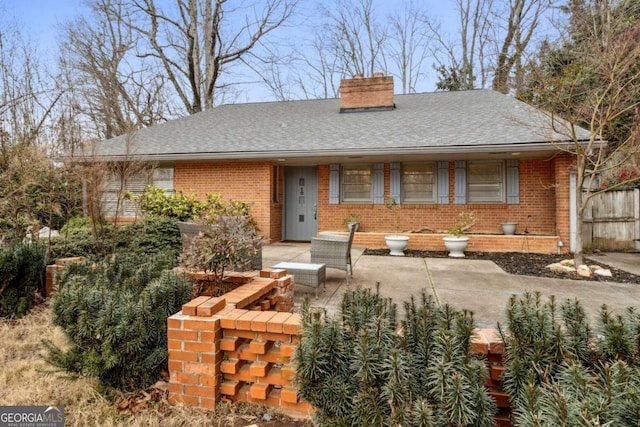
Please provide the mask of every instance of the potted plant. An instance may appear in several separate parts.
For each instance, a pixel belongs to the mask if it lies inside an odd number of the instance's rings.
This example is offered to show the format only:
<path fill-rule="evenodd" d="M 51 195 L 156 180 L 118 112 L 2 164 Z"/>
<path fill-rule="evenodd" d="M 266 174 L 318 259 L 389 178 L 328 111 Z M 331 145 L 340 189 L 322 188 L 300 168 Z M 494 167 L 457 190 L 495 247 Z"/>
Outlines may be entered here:
<path fill-rule="evenodd" d="M 395 197 L 388 195 L 385 198 L 385 205 L 393 215 L 396 234 L 394 235 L 389 235 L 385 236 L 385 241 L 390 251 L 390 255 L 397 256 L 404 256 L 404 250 L 408 244 L 409 238 L 408 236 L 399 235 L 400 230 L 399 219 L 399 210 L 400 206 Z"/>
<path fill-rule="evenodd" d="M 505 222 L 501 223 L 502 230 L 504 235 L 514 235 L 516 230 L 517 224 L 516 222 Z"/>
<path fill-rule="evenodd" d="M 358 213 L 349 213 L 349 214 L 343 221 L 343 225 L 347 226 L 347 231 L 350 231 L 352 226 L 356 227 L 355 231 L 358 231 L 360 219 L 360 214 Z"/>
<path fill-rule="evenodd" d="M 468 244 L 469 237 L 464 234 L 476 223 L 477 218 L 474 212 L 461 212 L 458 220 L 452 227 L 447 230 L 447 236 L 443 237 L 443 239 L 445 246 L 449 252 L 449 256 L 456 258 L 464 257 L 464 251 Z"/>

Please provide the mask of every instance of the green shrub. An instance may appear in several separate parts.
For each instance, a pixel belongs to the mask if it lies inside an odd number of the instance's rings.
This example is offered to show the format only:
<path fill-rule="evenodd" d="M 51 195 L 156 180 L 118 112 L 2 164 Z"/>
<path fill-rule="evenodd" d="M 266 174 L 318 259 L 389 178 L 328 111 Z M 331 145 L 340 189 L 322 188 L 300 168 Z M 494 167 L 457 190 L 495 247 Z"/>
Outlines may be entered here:
<path fill-rule="evenodd" d="M 163 217 L 148 217 L 133 224 L 122 225 L 118 230 L 118 252 L 127 252 L 140 254 L 142 256 L 162 252 L 169 252 L 176 257 L 182 249 L 182 242 L 180 232 L 175 219 Z"/>
<path fill-rule="evenodd" d="M 204 202 L 199 201 L 194 195 L 186 195 L 180 191 L 173 194 L 166 194 L 166 190 L 152 186 L 146 186 L 144 194 L 130 198 L 146 216 L 170 218 L 182 222 L 192 221 L 203 224 L 214 224 L 220 216 L 245 216 L 248 222 L 257 229 L 257 224 L 255 220 L 250 214 L 250 204 L 245 202 L 231 199 L 226 201 L 218 194 L 207 194 Z"/>
<path fill-rule="evenodd" d="M 45 246 L 35 243 L 29 244 L 15 243 L 7 247 L 0 247 L 0 317 L 22 317 L 35 303 L 37 294 L 43 290 L 43 280 L 46 266 L 45 257 Z"/>
<path fill-rule="evenodd" d="M 166 269 L 172 266 L 173 258 L 161 254 L 141 260 L 137 255 L 118 255 L 92 265 L 88 263 L 70 265 L 60 279 L 59 289 L 52 302 L 54 323 L 62 327 L 69 338 L 72 346 L 67 350 L 61 350 L 49 341 L 43 341 L 48 351 L 46 359 L 52 365 L 65 371 L 99 378 L 104 384 L 126 390 L 143 388 L 159 378 L 162 371 L 167 369 L 167 335 L 166 325 L 167 317 L 179 311 L 182 305 L 191 299 L 191 285 L 183 278 Z"/>
<path fill-rule="evenodd" d="M 53 262 L 53 260 L 61 258 L 83 256 L 89 259 L 94 259 L 99 256 L 103 256 L 98 246 L 97 241 L 91 229 L 83 226 L 76 227 L 67 223 L 63 229 L 59 237 L 56 237 L 49 240 L 49 262 Z"/>
<path fill-rule="evenodd" d="M 381 426 L 391 425 L 416 426 L 492 426 L 495 407 L 484 385 L 487 369 L 483 361 L 472 358 L 470 351 L 470 341 L 474 323 L 470 313 L 454 311 L 449 307 L 440 308 L 423 292 L 419 304 L 413 300 L 405 305 L 406 319 L 398 323 L 395 304 L 366 289 L 347 291 L 343 298 L 340 316 L 327 318 L 317 312 L 311 313 L 306 302 L 302 312 L 304 332 L 296 349 L 297 378 L 301 397 L 316 407 L 315 417 L 319 425 L 349 426 L 354 425 Z"/>
<path fill-rule="evenodd" d="M 148 185 L 142 195 L 130 198 L 140 209 L 144 213 L 151 216 L 158 216 L 172 218 L 178 221 L 189 221 L 205 209 L 205 204 L 197 200 L 195 195 L 186 195 L 180 191 L 170 195 L 163 189 Z"/>
<path fill-rule="evenodd" d="M 601 310 L 599 326 L 594 329 L 590 324 L 583 307 L 578 300 L 568 300 L 558 307 L 554 298 L 544 302 L 539 293 L 526 293 L 521 297 L 513 296 L 507 307 L 507 330 L 502 332 L 506 344 L 505 351 L 503 382 L 505 390 L 510 395 L 516 426 L 591 426 L 600 425 L 623 426 L 637 426 L 640 419 L 640 315 L 635 309 L 629 308 L 624 315 L 612 315 L 604 305 Z"/>
<path fill-rule="evenodd" d="M 180 234 L 175 219 L 159 217 L 147 217 L 135 223 L 127 224 L 122 224 L 115 228 L 112 224 L 105 224 L 105 234 L 115 241 L 114 243 L 96 239 L 89 223 L 79 219 L 69 222 L 61 231 L 61 237 L 51 239 L 49 250 L 49 260 L 60 258 L 79 256 L 84 256 L 92 260 L 100 259 L 113 252 L 114 248 L 116 253 L 135 253 L 141 256 L 145 256 L 161 252 L 171 252 L 176 256 L 180 253 L 182 246 Z"/>

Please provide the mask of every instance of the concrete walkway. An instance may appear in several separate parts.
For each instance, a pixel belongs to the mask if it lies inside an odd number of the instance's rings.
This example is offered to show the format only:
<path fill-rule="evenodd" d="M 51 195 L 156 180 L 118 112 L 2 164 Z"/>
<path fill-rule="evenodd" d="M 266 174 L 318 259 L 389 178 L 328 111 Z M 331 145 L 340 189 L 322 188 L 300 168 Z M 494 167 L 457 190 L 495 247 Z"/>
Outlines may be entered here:
<path fill-rule="evenodd" d="M 629 306 L 640 306 L 640 284 L 627 284 L 543 278 L 509 275 L 491 261 L 464 259 L 418 258 L 363 255 L 364 248 L 353 248 L 352 255 L 354 270 L 350 285 L 346 285 L 344 271 L 327 268 L 327 282 L 326 291 L 320 290 L 318 300 L 312 287 L 297 285 L 295 289 L 295 303 L 298 307 L 307 295 L 312 306 L 325 308 L 329 313 L 337 313 L 345 290 L 355 287 L 375 288 L 378 281 L 381 295 L 392 298 L 399 308 L 399 314 L 403 313 L 403 302 L 419 296 L 423 289 L 441 304 L 449 304 L 458 309 L 472 310 L 479 326 L 495 326 L 498 321 L 503 322 L 505 307 L 510 297 L 515 294 L 521 295 L 526 291 L 539 291 L 546 297 L 554 295 L 559 302 L 577 297 L 595 322 L 602 303 L 618 314 Z M 263 267 L 270 267 L 282 261 L 310 262 L 309 243 L 278 243 L 263 247 Z M 600 262 L 640 275 L 640 253 L 602 254 L 593 258 Z"/>

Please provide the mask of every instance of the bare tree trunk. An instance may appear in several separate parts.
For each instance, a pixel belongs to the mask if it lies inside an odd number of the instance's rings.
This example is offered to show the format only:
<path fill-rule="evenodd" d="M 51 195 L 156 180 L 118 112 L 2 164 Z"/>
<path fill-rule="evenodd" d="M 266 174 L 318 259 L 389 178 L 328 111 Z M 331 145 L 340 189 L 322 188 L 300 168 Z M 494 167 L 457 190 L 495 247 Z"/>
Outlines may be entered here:
<path fill-rule="evenodd" d="M 423 66 L 427 56 L 430 39 L 429 34 L 421 28 L 427 20 L 426 12 L 417 3 L 409 2 L 403 11 L 394 14 L 389 17 L 390 23 L 389 38 L 390 46 L 383 55 L 390 58 L 394 64 L 401 82 L 403 94 L 416 92 L 417 83 L 423 76 Z"/>
<path fill-rule="evenodd" d="M 522 80 L 521 74 L 522 70 L 522 57 L 538 27 L 542 16 L 552 5 L 553 1 L 547 0 L 509 0 L 509 10 L 505 33 L 497 59 L 493 83 L 493 89 L 507 94 L 510 88 L 509 79 L 512 72 L 516 70 L 516 90 L 520 89 L 517 83 Z"/>
<path fill-rule="evenodd" d="M 226 0 L 173 0 L 176 8 L 172 9 L 167 3 L 154 0 L 94 0 L 94 4 L 101 4 L 109 11 L 98 24 L 113 23 L 118 31 L 131 33 L 131 48 L 135 50 L 135 54 L 127 53 L 131 63 L 142 64 L 135 70 L 147 76 L 162 75 L 171 90 L 165 98 L 177 98 L 187 114 L 192 114 L 214 106 L 220 90 L 238 83 L 237 79 L 220 80 L 232 73 L 233 67 L 242 66 L 244 72 L 256 69 L 253 65 L 264 60 L 262 46 L 269 38 L 270 34 L 276 31 L 293 16 L 298 0 L 256 0 L 240 4 Z"/>
<path fill-rule="evenodd" d="M 497 24 L 493 22 L 494 5 L 492 0 L 456 0 L 456 9 L 458 14 L 459 24 L 458 35 L 450 40 L 439 26 L 431 22 L 426 23 L 436 43 L 432 52 L 438 63 L 434 66 L 440 75 L 437 88 L 447 90 L 466 90 L 483 87 L 487 81 L 491 67 L 489 63 L 490 58 L 489 51 L 493 44 L 493 33 Z"/>

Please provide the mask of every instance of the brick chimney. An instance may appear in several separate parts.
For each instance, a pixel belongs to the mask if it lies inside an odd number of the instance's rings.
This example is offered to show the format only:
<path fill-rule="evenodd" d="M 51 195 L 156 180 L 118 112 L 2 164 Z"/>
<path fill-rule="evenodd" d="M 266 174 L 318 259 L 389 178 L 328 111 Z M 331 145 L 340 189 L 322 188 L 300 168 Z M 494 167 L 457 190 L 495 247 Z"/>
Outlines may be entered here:
<path fill-rule="evenodd" d="M 382 73 L 374 73 L 373 77 L 365 78 L 361 75 L 357 75 L 352 79 L 342 79 L 340 87 L 340 112 L 366 111 L 375 110 L 390 110 L 395 107 L 394 98 L 393 76 L 386 76 Z"/>

